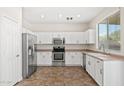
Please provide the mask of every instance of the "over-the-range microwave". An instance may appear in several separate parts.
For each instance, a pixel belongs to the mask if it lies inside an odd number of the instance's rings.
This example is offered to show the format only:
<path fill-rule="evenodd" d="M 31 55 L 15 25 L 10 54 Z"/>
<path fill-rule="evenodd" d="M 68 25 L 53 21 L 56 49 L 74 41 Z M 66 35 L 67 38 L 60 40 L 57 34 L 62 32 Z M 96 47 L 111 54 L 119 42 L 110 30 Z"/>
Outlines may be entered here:
<path fill-rule="evenodd" d="M 53 44 L 56 45 L 63 45 L 65 43 L 65 39 L 63 38 L 53 38 Z"/>

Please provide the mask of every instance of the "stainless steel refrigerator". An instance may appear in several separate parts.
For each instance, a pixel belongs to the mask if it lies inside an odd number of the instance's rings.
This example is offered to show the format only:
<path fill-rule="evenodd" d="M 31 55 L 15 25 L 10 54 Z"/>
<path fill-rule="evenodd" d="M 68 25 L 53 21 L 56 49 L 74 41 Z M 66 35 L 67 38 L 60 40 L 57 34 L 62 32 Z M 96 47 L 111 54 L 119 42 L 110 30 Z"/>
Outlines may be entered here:
<path fill-rule="evenodd" d="M 36 46 L 35 45 L 37 41 L 37 37 L 34 35 L 26 33 L 23 33 L 22 36 L 22 74 L 23 78 L 27 78 L 28 77 L 36 71 L 37 67 L 37 55 L 36 50 L 35 52 Z"/>

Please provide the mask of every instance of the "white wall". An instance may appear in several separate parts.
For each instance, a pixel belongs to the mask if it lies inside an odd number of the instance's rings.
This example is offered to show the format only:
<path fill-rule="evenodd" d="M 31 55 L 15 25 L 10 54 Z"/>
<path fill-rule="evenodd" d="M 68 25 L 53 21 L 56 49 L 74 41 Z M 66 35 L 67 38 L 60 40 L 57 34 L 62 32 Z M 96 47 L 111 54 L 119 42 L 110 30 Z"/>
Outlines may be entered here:
<path fill-rule="evenodd" d="M 23 21 L 25 27 L 26 26 L 28 28 L 29 28 L 33 31 L 38 31 L 49 32 L 53 31 L 54 32 L 69 32 L 67 31 L 72 32 L 76 32 L 74 31 L 79 32 L 84 31 L 88 29 L 88 24 L 30 24 L 29 22 Z"/>
<path fill-rule="evenodd" d="M 22 22 L 23 28 L 27 28 L 27 29 L 31 30 L 32 26 L 29 22 L 23 19 L 22 18 Z"/>
<path fill-rule="evenodd" d="M 106 18 L 114 13 L 120 9 L 117 7 L 109 7 L 104 9 L 103 10 L 99 15 L 98 15 L 89 23 L 89 27 L 92 28 L 96 29 L 96 24 L 100 22 Z"/>
<path fill-rule="evenodd" d="M 121 9 L 120 13 L 121 17 L 121 51 L 124 55 L 124 7 L 122 8 Z"/>
<path fill-rule="evenodd" d="M 18 68 L 20 77 L 20 80 L 22 80 L 22 56 L 21 58 L 22 54 L 22 39 L 21 35 L 22 31 L 22 8 L 20 7 L 0 7 L 0 17 L 4 16 L 11 20 L 15 21 L 18 25 L 18 31 L 20 32 L 20 36 L 18 40 L 19 40 L 20 44 L 19 47 L 20 45 L 20 49 L 18 51 L 19 56 L 20 54 L 19 65 L 21 67 Z"/>
<path fill-rule="evenodd" d="M 15 21 L 19 21 L 20 23 L 20 13 L 22 17 L 21 8 L 19 7 L 0 7 L 0 16 L 7 16 L 14 20 Z M 22 19 L 21 18 L 21 20 L 22 20 Z"/>

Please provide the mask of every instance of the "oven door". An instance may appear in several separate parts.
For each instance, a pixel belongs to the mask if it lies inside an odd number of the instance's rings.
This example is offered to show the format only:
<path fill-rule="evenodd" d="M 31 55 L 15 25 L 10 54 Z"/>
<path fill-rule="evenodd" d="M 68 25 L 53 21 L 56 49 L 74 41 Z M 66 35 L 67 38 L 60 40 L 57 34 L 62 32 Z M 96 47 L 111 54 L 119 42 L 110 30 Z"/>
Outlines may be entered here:
<path fill-rule="evenodd" d="M 65 57 L 64 52 L 53 52 L 53 61 L 64 61 Z"/>

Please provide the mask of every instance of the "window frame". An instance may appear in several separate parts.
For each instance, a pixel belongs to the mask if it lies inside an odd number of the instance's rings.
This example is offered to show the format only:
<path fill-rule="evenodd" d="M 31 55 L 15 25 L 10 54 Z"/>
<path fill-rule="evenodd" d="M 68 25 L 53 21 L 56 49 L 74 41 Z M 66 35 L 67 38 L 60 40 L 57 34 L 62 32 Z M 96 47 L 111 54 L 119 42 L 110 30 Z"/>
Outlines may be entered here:
<path fill-rule="evenodd" d="M 107 21 L 106 25 L 107 23 L 107 44 L 109 40 L 109 18 L 111 17 L 119 14 L 120 16 L 120 10 L 108 16 L 102 20 L 97 24 L 97 28 L 98 34 L 97 32 L 98 36 L 97 39 L 98 37 L 98 43 L 97 46 L 99 51 L 100 49 L 100 45 L 99 44 L 100 40 L 100 36 L 99 25 L 101 23 L 105 20 Z M 109 44 L 105 45 L 108 47 L 104 49 L 108 49 L 106 50 L 109 51 L 110 53 L 110 51 L 115 53 L 118 52 L 120 53 L 121 51 L 121 43 L 120 45 L 120 49 L 118 51 L 113 49 L 109 49 Z M 121 41 L 121 34 L 120 36 L 120 43 Z M 121 33 L 121 27 L 120 29 L 120 35 Z M 121 20 L 120 19 L 120 21 L 121 21 Z M 121 24 L 120 23 L 120 25 L 121 25 Z"/>

